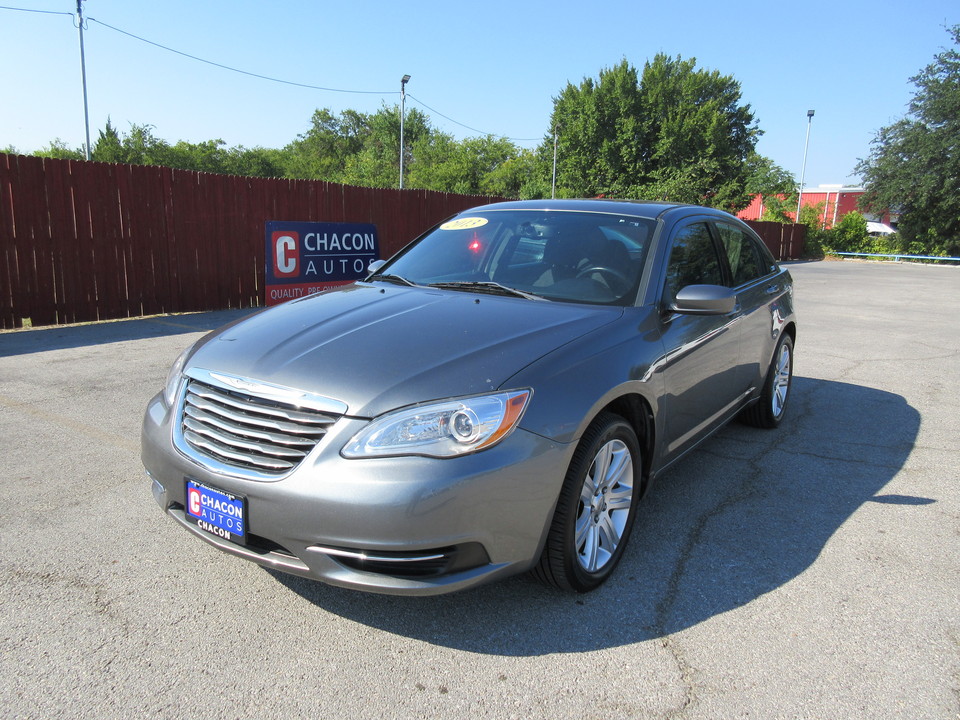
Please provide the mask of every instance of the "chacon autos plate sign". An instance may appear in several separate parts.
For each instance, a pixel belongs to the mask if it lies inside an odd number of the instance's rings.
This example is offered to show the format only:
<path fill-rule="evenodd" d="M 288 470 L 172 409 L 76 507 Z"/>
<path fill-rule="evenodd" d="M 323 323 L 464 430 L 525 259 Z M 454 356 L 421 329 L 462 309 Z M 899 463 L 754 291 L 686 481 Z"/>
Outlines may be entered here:
<path fill-rule="evenodd" d="M 246 544 L 246 497 L 234 495 L 200 483 L 188 478 L 186 482 L 186 518 L 195 524 L 203 531 L 232 542 Z"/>

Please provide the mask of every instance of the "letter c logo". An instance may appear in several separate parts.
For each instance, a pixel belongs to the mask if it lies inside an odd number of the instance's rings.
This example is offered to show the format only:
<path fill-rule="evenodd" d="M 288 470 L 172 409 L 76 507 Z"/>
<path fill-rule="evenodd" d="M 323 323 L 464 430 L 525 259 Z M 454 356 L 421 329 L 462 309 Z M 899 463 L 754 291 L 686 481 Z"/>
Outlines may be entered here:
<path fill-rule="evenodd" d="M 278 231 L 273 234 L 274 258 L 274 273 L 276 277 L 287 278 L 298 275 L 299 269 L 299 238 L 298 233 L 289 231 Z"/>
<path fill-rule="evenodd" d="M 188 492 L 188 510 L 190 514 L 199 517 L 201 514 L 201 499 L 200 501 L 201 494 L 199 490 L 195 488 L 190 488 Z"/>

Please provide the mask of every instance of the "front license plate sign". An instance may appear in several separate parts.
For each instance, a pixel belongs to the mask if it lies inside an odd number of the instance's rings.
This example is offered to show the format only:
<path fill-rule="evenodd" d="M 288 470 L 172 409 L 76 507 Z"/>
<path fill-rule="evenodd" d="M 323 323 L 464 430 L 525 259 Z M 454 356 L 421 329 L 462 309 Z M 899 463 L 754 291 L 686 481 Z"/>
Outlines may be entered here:
<path fill-rule="evenodd" d="M 246 544 L 246 497 L 235 495 L 197 482 L 188 478 L 186 482 L 186 517 L 200 529 L 215 536 L 240 544 Z"/>

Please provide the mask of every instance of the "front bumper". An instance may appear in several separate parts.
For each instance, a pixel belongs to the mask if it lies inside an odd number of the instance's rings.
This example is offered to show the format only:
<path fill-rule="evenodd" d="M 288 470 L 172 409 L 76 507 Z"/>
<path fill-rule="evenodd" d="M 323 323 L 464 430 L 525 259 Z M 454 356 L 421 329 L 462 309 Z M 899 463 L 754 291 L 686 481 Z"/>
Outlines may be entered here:
<path fill-rule="evenodd" d="M 519 429 L 495 447 L 475 454 L 449 459 L 410 457 L 345 460 L 338 451 L 366 422 L 342 417 L 296 470 L 279 480 L 252 480 L 208 470 L 174 449 L 170 413 L 159 395 L 149 403 L 143 424 L 142 460 L 153 483 L 153 495 L 163 510 L 200 538 L 226 552 L 281 571 L 348 588 L 391 594 L 430 595 L 460 590 L 529 569 L 538 559 L 573 448 Z M 244 547 L 199 530 L 184 513 L 185 481 L 187 477 L 231 493 L 246 496 L 249 544 Z"/>

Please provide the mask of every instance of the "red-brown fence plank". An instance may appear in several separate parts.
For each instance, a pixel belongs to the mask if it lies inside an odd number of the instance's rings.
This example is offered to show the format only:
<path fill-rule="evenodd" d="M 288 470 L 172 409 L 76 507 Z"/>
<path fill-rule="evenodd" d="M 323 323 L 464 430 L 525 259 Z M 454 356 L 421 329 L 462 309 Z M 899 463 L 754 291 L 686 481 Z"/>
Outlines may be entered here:
<path fill-rule="evenodd" d="M 44 172 L 42 162 L 23 162 L 24 158 L 17 158 L 19 188 L 14 188 L 12 193 L 15 224 L 14 248 L 16 253 L 17 281 L 15 292 L 15 301 L 20 307 L 20 318 L 28 318 L 37 325 L 56 324 L 56 297 L 46 197 Z M 25 191 L 23 187 L 41 189 L 41 191 Z"/>
<path fill-rule="evenodd" d="M 0 237 L 2 241 L 0 245 L 0 328 L 9 329 L 21 326 L 22 321 L 19 313 L 15 288 L 19 283 L 17 269 L 16 250 L 14 242 L 15 232 L 15 218 L 13 210 L 13 198 L 14 188 L 19 186 L 16 174 L 17 157 L 13 155 L 0 155 Z"/>
<path fill-rule="evenodd" d="M 172 308 L 169 293 L 170 283 L 170 252 L 165 223 L 166 216 L 163 195 L 163 181 L 161 169 L 156 167 L 143 167 L 129 166 L 131 185 L 141 189 L 139 197 L 131 195 L 130 202 L 131 234 L 143 246 L 150 265 L 150 273 L 144 272 L 142 276 L 145 312 L 149 314 L 168 312 Z"/>
<path fill-rule="evenodd" d="M 71 268 L 64 268 L 64 272 L 73 274 L 69 281 L 73 287 L 73 310 L 71 314 L 78 323 L 98 319 L 98 306 L 96 282 L 94 271 L 96 260 L 91 240 L 89 199 L 86 190 L 82 164 L 69 162 L 70 174 L 64 179 L 69 185 L 69 192 L 71 196 L 70 213 L 72 214 L 74 251 L 70 253 L 76 264 Z M 66 236 L 60 236 L 60 243 L 66 242 Z"/>
<path fill-rule="evenodd" d="M 141 215 L 136 210 L 135 193 L 132 176 L 132 166 L 118 164 L 115 168 L 116 191 L 117 193 L 118 233 L 124 246 L 123 250 L 127 270 L 125 289 L 130 316 L 153 314 L 151 299 L 151 290 L 154 286 L 152 254 L 147 238 L 139 230 L 139 223 L 134 224 L 134 220 Z M 144 216 L 148 215 L 149 210 L 145 207 L 142 212 Z"/>
<path fill-rule="evenodd" d="M 94 169 L 94 178 L 91 184 L 92 224 L 93 240 L 99 260 L 95 266 L 102 298 L 98 312 L 104 317 L 129 317 L 126 288 L 127 284 L 127 270 L 123 243 L 120 230 L 116 172 L 117 165 L 84 163 L 82 167 Z"/>
<path fill-rule="evenodd" d="M 778 260 L 790 260 L 802 257 L 803 248 L 806 232 L 806 226 L 801 224 L 783 225 L 779 223 L 766 221 L 745 221 L 761 238 L 772 253 Z"/>
<path fill-rule="evenodd" d="M 53 270 L 55 277 L 55 302 L 57 319 L 59 323 L 77 322 L 77 305 L 76 298 L 83 295 L 77 272 L 79 257 L 72 185 L 70 174 L 70 163 L 43 160 L 46 198 L 49 215 L 49 232 L 52 244 Z"/>

